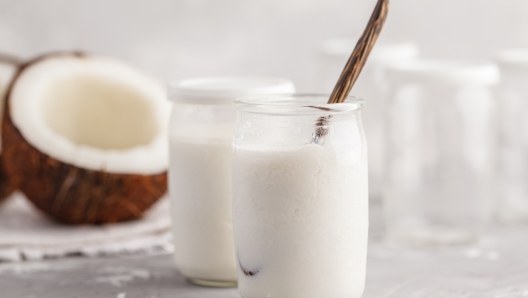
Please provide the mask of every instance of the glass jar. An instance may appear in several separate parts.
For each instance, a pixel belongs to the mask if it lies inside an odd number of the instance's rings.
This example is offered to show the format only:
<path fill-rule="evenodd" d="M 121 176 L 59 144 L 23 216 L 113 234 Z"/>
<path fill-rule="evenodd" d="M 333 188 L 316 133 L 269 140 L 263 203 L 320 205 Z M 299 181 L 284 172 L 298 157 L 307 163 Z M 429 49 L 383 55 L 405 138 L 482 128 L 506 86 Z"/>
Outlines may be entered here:
<path fill-rule="evenodd" d="M 421 53 L 418 45 L 411 43 L 399 43 L 387 44 L 383 43 L 375 46 L 365 66 L 354 87 L 353 92 L 360 97 L 368 99 L 368 107 L 362 112 L 369 149 L 369 194 L 372 199 L 380 199 L 382 195 L 385 162 L 384 126 L 384 116 L 386 104 L 384 101 L 387 90 L 387 81 L 384 77 L 385 67 L 391 62 L 417 59 Z M 322 82 L 322 92 L 331 92 L 357 42 L 357 39 L 328 39 L 322 44 L 320 56 L 320 66 L 318 82 Z"/>
<path fill-rule="evenodd" d="M 233 153 L 233 219 L 238 265 L 238 286 L 242 298 L 264 297 L 313 298 L 361 297 L 364 288 L 368 229 L 368 195 L 366 143 L 360 113 L 364 101 L 352 98 L 341 104 L 325 104 L 330 96 L 297 95 L 293 96 L 267 96 L 238 99 L 234 106 L 238 113 Z"/>
<path fill-rule="evenodd" d="M 180 272 L 196 284 L 212 286 L 235 286 L 237 276 L 232 227 L 231 158 L 232 142 L 235 125 L 235 113 L 232 109 L 232 103 L 235 98 L 248 95 L 292 93 L 295 91 L 292 82 L 283 79 L 269 78 L 217 77 L 185 80 L 172 84 L 168 95 L 174 104 L 169 133 L 170 154 L 169 187 L 172 209 L 174 241 L 174 259 Z"/>
<path fill-rule="evenodd" d="M 528 111 L 528 49 L 512 49 L 501 52 L 499 56 L 499 64 L 502 78 L 499 90 L 499 105 L 501 133 L 500 138 L 500 195 L 499 214 L 502 220 L 509 222 L 521 222 L 528 223 L 528 119 L 527 115 Z"/>
<path fill-rule="evenodd" d="M 486 228 L 492 219 L 495 185 L 495 153 L 496 139 L 494 119 L 495 103 L 490 87 L 498 82 L 498 72 L 494 64 L 477 64 L 443 61 L 417 60 L 392 64 L 386 72 L 390 82 L 389 103 L 387 117 L 387 186 L 384 196 L 384 206 L 387 231 L 389 238 L 417 244 L 442 244 L 463 243 L 475 240 Z"/>

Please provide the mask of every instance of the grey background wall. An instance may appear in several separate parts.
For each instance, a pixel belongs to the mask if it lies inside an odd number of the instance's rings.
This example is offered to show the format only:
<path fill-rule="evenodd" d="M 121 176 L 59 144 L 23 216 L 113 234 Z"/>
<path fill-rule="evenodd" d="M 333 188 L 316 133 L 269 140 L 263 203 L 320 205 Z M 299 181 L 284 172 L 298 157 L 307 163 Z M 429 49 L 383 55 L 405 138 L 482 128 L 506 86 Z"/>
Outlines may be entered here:
<path fill-rule="evenodd" d="M 315 61 L 318 48 L 322 40 L 335 37 L 356 37 L 363 29 L 376 0 L 71 0 L 0 0 L 0 50 L 26 57 L 46 51 L 64 49 L 80 49 L 117 56 L 132 61 L 163 79 L 177 79 L 196 76 L 232 74 L 277 75 L 293 79 L 301 92 L 315 91 L 314 79 L 317 69 Z M 528 0 L 392 0 L 390 16 L 380 42 L 413 41 L 419 43 L 426 57 L 490 59 L 502 48 L 528 46 Z"/>

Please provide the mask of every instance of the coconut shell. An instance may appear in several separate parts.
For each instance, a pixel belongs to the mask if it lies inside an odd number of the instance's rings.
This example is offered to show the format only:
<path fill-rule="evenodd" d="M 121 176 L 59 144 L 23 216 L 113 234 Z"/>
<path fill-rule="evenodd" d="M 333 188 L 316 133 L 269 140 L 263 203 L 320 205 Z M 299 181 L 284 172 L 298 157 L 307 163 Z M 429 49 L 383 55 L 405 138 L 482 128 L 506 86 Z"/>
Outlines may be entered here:
<path fill-rule="evenodd" d="M 4 201 L 7 197 L 13 193 L 15 189 L 11 184 L 8 179 L 3 167 L 3 162 L 0 156 L 0 203 Z M 0 63 L 10 65 L 15 69 L 18 68 L 19 60 L 9 55 L 4 54 L 0 52 Z M 1 99 L 0 103 L 4 103 L 6 93 L 4 89 L 0 86 L 1 91 L 0 92 Z M 7 83 L 6 81 L 1 83 Z M 1 157 L 1 152 L 0 155 Z"/>
<path fill-rule="evenodd" d="M 5 172 L 3 167 L 3 163 L 0 154 L 0 203 L 2 202 L 15 191 L 15 189 L 10 182 Z"/>
<path fill-rule="evenodd" d="M 2 127 L 2 141 L 3 151 L 1 156 L 5 171 L 11 184 L 18 189 L 39 209 L 57 221 L 70 224 L 95 224 L 112 223 L 140 218 L 142 214 L 166 193 L 167 185 L 167 172 L 153 175 L 118 174 L 79 168 L 73 165 L 62 162 L 43 153 L 26 141 L 20 132 L 14 125 L 10 116 L 10 99 L 11 91 L 18 78 L 27 67 L 49 56 L 44 56 L 33 60 L 21 66 L 7 91 Z M 60 53 L 52 55 L 66 55 Z"/>

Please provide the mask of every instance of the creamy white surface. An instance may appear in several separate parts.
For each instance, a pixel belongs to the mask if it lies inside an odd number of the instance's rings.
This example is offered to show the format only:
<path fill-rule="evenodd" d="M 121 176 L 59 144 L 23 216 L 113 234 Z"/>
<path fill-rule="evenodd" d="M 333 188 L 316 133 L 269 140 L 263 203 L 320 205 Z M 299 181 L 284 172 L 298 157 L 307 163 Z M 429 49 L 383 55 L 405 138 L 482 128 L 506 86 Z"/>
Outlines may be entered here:
<path fill-rule="evenodd" d="M 169 191 L 171 197 L 173 221 L 174 245 L 174 256 L 178 269 L 187 277 L 197 279 L 217 281 L 236 281 L 237 276 L 232 226 L 231 171 L 231 156 L 232 146 L 229 141 L 219 142 L 207 142 L 171 136 L 170 149 Z"/>
<path fill-rule="evenodd" d="M 333 146 L 330 140 L 323 145 L 310 144 L 295 148 L 282 150 L 268 150 L 235 146 L 233 165 L 233 217 L 235 240 L 239 264 L 244 270 L 254 272 L 251 277 L 239 271 L 239 289 L 242 297 L 311 298 L 325 298 L 361 297 L 364 287 L 368 225 L 368 191 L 366 154 L 351 151 L 349 147 Z"/>

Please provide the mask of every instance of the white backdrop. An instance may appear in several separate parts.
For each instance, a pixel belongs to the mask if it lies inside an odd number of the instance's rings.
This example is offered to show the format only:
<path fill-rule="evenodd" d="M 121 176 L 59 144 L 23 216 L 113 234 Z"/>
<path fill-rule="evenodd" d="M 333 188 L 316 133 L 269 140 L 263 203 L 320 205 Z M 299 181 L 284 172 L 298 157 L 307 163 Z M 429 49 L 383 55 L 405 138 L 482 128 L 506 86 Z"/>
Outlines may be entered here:
<path fill-rule="evenodd" d="M 321 40 L 336 37 L 354 37 L 362 31 L 376 1 L 371 0 L 0 0 L 0 51 L 14 53 L 25 58 L 45 51 L 63 49 L 79 49 L 113 55 L 132 61 L 163 79 L 226 74 L 257 74 L 282 76 L 293 79 L 301 92 L 314 91 L 314 80 L 316 69 L 316 53 Z M 508 47 L 528 46 L 528 0 L 392 0 L 389 18 L 381 41 L 417 41 L 422 48 L 424 57 L 492 58 L 498 50 Z"/>

